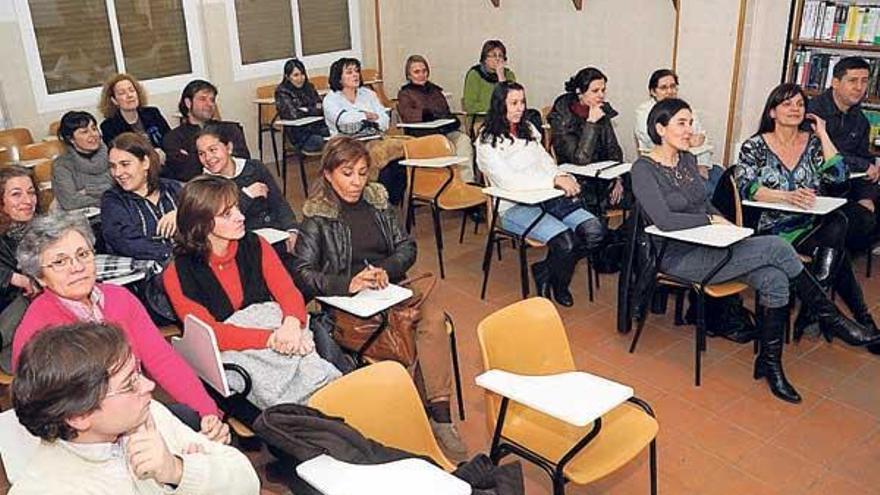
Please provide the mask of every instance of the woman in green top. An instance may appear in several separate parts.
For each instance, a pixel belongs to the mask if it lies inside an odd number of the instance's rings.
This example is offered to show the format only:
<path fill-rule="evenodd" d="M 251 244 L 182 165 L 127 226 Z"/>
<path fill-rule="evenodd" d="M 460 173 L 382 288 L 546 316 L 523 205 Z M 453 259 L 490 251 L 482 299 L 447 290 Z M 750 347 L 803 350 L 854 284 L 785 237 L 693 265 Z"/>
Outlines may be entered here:
<path fill-rule="evenodd" d="M 466 74 L 463 93 L 463 108 L 466 113 L 473 114 L 486 113 L 489 108 L 492 93 L 496 84 L 505 81 L 515 82 L 516 78 L 514 72 L 506 66 L 507 60 L 507 53 L 505 45 L 499 40 L 492 39 L 485 42 L 482 48 L 479 63 L 470 68 Z"/>
<path fill-rule="evenodd" d="M 804 209 L 812 207 L 818 195 L 830 184 L 841 184 L 847 179 L 847 171 L 841 156 L 827 134 L 824 120 L 812 114 L 806 114 L 804 91 L 797 84 L 787 83 L 778 86 L 770 93 L 763 112 L 758 132 L 742 145 L 735 175 L 742 199 L 779 203 L 787 203 Z M 811 268 L 819 281 L 827 288 L 833 288 L 852 312 L 855 320 L 876 334 L 877 328 L 865 303 L 862 291 L 853 273 L 850 260 L 845 251 L 847 224 L 846 218 L 839 210 L 821 217 L 806 214 L 761 209 L 756 232 L 779 235 L 792 243 L 798 252 L 812 257 Z M 795 325 L 795 340 L 801 336 L 804 328 L 813 318 L 802 310 Z"/>

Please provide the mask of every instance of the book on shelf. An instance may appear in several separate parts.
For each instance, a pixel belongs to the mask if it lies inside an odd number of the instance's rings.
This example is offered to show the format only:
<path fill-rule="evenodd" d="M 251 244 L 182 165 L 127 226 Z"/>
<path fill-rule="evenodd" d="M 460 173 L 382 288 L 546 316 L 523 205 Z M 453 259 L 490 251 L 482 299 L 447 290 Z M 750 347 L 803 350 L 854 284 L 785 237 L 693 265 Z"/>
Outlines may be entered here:
<path fill-rule="evenodd" d="M 814 48 L 799 48 L 794 53 L 792 69 L 789 74 L 789 81 L 797 83 L 810 92 L 820 92 L 831 86 L 834 68 L 838 61 L 846 55 L 839 53 L 831 53 L 824 49 Z M 880 103 L 880 57 L 863 57 L 869 63 L 869 78 L 867 96 L 871 103 Z"/>
<path fill-rule="evenodd" d="M 880 45 L 880 1 L 876 4 L 855 4 L 851 1 L 837 0 L 805 0 L 802 12 L 800 30 L 798 34 L 798 39 L 804 41 L 822 41 L 834 43 L 846 43 L 870 45 Z"/>

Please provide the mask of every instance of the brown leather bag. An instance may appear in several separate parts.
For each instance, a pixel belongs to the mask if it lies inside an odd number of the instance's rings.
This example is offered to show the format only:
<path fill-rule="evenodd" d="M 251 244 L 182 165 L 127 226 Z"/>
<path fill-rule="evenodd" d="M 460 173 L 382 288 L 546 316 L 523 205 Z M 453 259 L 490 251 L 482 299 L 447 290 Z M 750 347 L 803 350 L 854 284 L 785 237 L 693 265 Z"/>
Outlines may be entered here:
<path fill-rule="evenodd" d="M 402 282 L 398 285 L 409 287 L 413 292 L 413 296 L 385 311 L 370 318 L 364 319 L 339 310 L 332 310 L 335 323 L 333 337 L 339 345 L 349 350 L 360 353 L 364 357 L 377 360 L 394 360 L 409 368 L 416 362 L 417 354 L 415 337 L 417 326 L 421 318 L 421 306 L 433 290 L 436 283 L 436 277 L 431 273 L 426 273 Z M 387 324 L 383 330 L 377 333 L 387 315 Z"/>

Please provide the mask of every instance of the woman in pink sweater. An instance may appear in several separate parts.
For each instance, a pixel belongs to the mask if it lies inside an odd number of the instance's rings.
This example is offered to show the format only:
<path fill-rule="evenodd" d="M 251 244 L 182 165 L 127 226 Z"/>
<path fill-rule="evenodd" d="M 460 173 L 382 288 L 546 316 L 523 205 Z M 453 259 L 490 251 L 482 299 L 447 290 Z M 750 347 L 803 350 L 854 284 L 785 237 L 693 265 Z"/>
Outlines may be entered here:
<path fill-rule="evenodd" d="M 132 294 L 122 287 L 96 283 L 96 269 L 94 261 L 94 235 L 84 217 L 68 213 L 55 213 L 33 220 L 19 245 L 17 256 L 22 271 L 39 282 L 44 291 L 32 301 L 13 339 L 13 370 L 17 365 L 18 357 L 24 345 L 37 333 L 46 328 L 82 321 L 111 323 L 119 327 L 126 337 L 136 358 L 141 361 L 146 372 L 175 400 L 197 411 L 201 417 L 201 431 L 211 439 L 228 442 L 228 427 L 220 421 L 218 409 L 186 362 L 167 344 L 141 304 Z"/>

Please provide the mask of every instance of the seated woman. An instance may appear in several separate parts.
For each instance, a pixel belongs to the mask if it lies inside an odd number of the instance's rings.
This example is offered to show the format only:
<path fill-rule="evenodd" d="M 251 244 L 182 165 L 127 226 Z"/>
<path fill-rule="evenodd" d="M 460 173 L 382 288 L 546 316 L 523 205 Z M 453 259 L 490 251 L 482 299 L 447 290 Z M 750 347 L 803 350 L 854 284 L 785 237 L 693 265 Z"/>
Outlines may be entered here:
<path fill-rule="evenodd" d="M 239 189 L 240 193 L 237 204 L 245 219 L 245 228 L 249 231 L 264 228 L 272 228 L 290 232 L 284 252 L 291 253 L 295 243 L 299 227 L 293 210 L 271 174 L 259 160 L 233 157 L 233 146 L 230 140 L 215 128 L 207 126 L 196 136 L 196 144 L 199 158 L 206 174 L 220 176 L 232 180 Z"/>
<path fill-rule="evenodd" d="M 94 116 L 87 112 L 79 111 L 72 111 L 64 114 L 59 124 L 58 137 L 66 146 L 66 152 L 55 159 L 52 171 L 52 189 L 56 201 L 62 210 L 71 210 L 99 206 L 103 193 L 112 187 L 113 181 L 109 173 L 107 148 L 101 139 Z"/>
<path fill-rule="evenodd" d="M 285 402 L 304 403 L 315 390 L 341 375 L 337 369 L 317 355 L 312 334 L 306 325 L 307 317 L 303 298 L 272 247 L 258 235 L 246 232 L 244 216 L 238 207 L 239 191 L 235 183 L 222 177 L 200 176 L 189 182 L 181 192 L 178 222 L 180 227 L 174 261 L 164 273 L 165 288 L 175 311 L 181 319 L 192 314 L 213 328 L 224 362 L 237 363 L 249 372 L 253 380 L 253 388 L 249 399 L 262 408 Z M 270 349 L 272 353 L 256 352 Z"/>
<path fill-rule="evenodd" d="M 219 411 L 188 364 L 167 343 L 139 301 L 125 288 L 96 282 L 94 239 L 90 226 L 81 215 L 57 212 L 33 219 L 21 240 L 17 252 L 18 263 L 23 273 L 39 282 L 43 292 L 32 301 L 14 336 L 12 362 L 14 369 L 23 347 L 34 335 L 48 327 L 88 321 L 110 323 L 119 327 L 125 335 L 136 358 L 141 361 L 147 374 L 154 380 L 176 401 L 190 407 L 201 416 L 201 431 L 211 439 L 229 441 L 228 427 L 218 420 Z"/>
<path fill-rule="evenodd" d="M 309 80 L 303 62 L 295 58 L 287 61 L 284 66 L 284 75 L 282 81 L 276 88 L 274 97 L 277 113 L 280 119 L 293 120 L 313 116 L 323 116 L 323 109 L 322 100 Z M 304 126 L 285 126 L 285 134 L 289 142 L 302 151 L 313 152 L 319 152 L 323 147 L 325 137 L 329 136 L 329 132 L 325 123 L 321 121 Z"/>
<path fill-rule="evenodd" d="M 474 182 L 473 159 L 473 149 L 471 141 L 467 134 L 460 132 L 460 121 L 452 114 L 442 88 L 428 80 L 430 72 L 427 60 L 420 55 L 412 55 L 406 60 L 405 69 L 405 77 L 409 82 L 398 91 L 398 103 L 397 108 L 401 121 L 405 123 L 427 122 L 439 119 L 452 118 L 456 121 L 436 129 L 421 130 L 407 129 L 407 134 L 418 136 L 441 133 L 445 135 L 453 145 L 457 156 L 466 157 L 467 161 L 460 163 L 457 167 L 461 173 L 462 179 L 467 182 Z"/>
<path fill-rule="evenodd" d="M 640 153 L 648 153 L 653 149 L 654 145 L 647 131 L 647 118 L 650 111 L 657 102 L 667 98 L 678 98 L 679 80 L 677 74 L 669 69 L 658 69 L 651 74 L 648 85 L 650 98 L 636 108 L 634 132 Z M 712 155 L 710 151 L 697 156 L 698 170 L 706 181 L 707 187 L 707 195 L 711 196 L 724 171 L 722 167 L 713 165 L 711 161 Z M 690 143 L 691 147 L 702 146 L 706 141 L 706 133 L 699 121 L 696 113 L 694 113 L 693 135 Z"/>
<path fill-rule="evenodd" d="M 559 163 L 583 165 L 601 161 L 611 161 L 622 162 L 623 152 L 617 140 L 611 120 L 619 114 L 605 99 L 608 78 L 596 68 L 588 67 L 582 69 L 565 83 L 565 94 L 558 96 L 548 117 L 552 131 L 554 152 Z M 585 190 L 585 199 L 588 205 L 599 205 L 605 198 L 601 191 L 589 190 L 598 181 L 584 180 L 581 184 Z M 608 204 L 618 205 L 623 197 L 624 189 L 623 179 L 617 178 L 608 186 Z"/>
<path fill-rule="evenodd" d="M 325 147 L 321 168 L 322 178 L 305 204 L 301 238 L 296 245 L 294 278 L 308 300 L 317 296 L 349 296 L 366 289 L 380 288 L 403 280 L 416 259 L 416 242 L 402 229 L 395 209 L 389 205 L 387 193 L 380 184 L 369 182 L 370 156 L 362 142 L 346 137 L 338 137 L 330 140 Z M 423 393 L 433 432 L 446 453 L 456 461 L 465 459 L 467 451 L 451 418 L 450 408 L 451 378 L 451 363 L 441 309 L 429 298 L 422 306 L 422 318 L 418 324 L 416 338 L 419 375 L 424 381 Z"/>
<path fill-rule="evenodd" d="M 469 114 L 481 114 L 489 111 L 491 99 L 495 86 L 501 81 L 516 82 L 516 77 L 514 73 L 507 65 L 507 51 L 505 46 L 500 40 L 491 39 L 484 42 L 481 50 L 479 63 L 471 67 L 466 73 L 463 91 L 462 103 L 464 111 Z"/>
<path fill-rule="evenodd" d="M 11 372 L 11 355 L 13 335 L 27 308 L 27 298 L 34 296 L 38 290 L 31 278 L 23 274 L 18 267 L 16 252 L 20 240 L 38 208 L 38 194 L 32 174 L 29 170 L 18 166 L 9 166 L 0 169 L 0 335 L 2 347 L 0 354 L 0 368 L 5 372 Z"/>
<path fill-rule="evenodd" d="M 157 151 L 145 137 L 126 131 L 111 142 L 109 154 L 110 172 L 117 184 L 103 194 L 101 205 L 102 215 L 102 233 L 105 244 L 110 253 L 142 260 L 154 260 L 162 262 L 170 258 L 173 236 L 176 232 L 176 219 L 177 199 L 182 185 L 174 180 L 159 177 L 160 163 Z"/>
<path fill-rule="evenodd" d="M 170 131 L 170 126 L 157 107 L 147 106 L 147 95 L 142 85 L 134 76 L 127 74 L 114 74 L 104 84 L 99 105 L 99 109 L 105 118 L 100 125 L 101 131 L 105 144 L 109 145 L 118 135 L 128 132 L 133 132 L 142 136 L 147 139 L 159 154 L 160 160 L 164 163 L 165 154 L 161 147 L 163 137 Z"/>
<path fill-rule="evenodd" d="M 780 85 L 772 90 L 764 107 L 758 132 L 742 144 L 735 175 L 742 198 L 756 201 L 791 204 L 801 208 L 809 208 L 814 204 L 816 196 L 822 194 L 827 183 L 843 183 L 847 177 L 846 165 L 827 133 L 824 120 L 812 114 L 806 114 L 806 97 L 799 85 L 789 83 Z M 873 334 L 879 333 L 865 302 L 863 294 L 853 272 L 850 259 L 846 252 L 847 220 L 842 212 L 836 211 L 822 217 L 774 210 L 761 210 L 756 232 L 780 236 L 792 244 L 798 252 L 812 257 L 811 269 L 820 283 L 837 293 L 852 313 L 855 320 Z M 804 304 L 795 325 L 795 341 L 800 338 L 806 325 L 812 321 L 809 305 Z M 830 341 L 832 333 L 828 325 L 821 325 L 824 336 Z M 880 353 L 880 348 L 871 348 Z"/>
<path fill-rule="evenodd" d="M 353 58 L 342 58 L 332 63 L 329 74 L 329 84 L 332 91 L 324 99 L 324 116 L 332 136 L 339 134 L 356 136 L 365 134 L 370 135 L 377 135 L 389 130 L 390 118 L 374 91 L 363 87 L 360 62 Z M 378 171 L 379 181 L 388 189 L 390 202 L 395 205 L 401 205 L 406 187 L 406 172 L 396 162 L 405 155 L 401 139 L 372 139 L 367 145 L 372 163 Z"/>
<path fill-rule="evenodd" d="M 816 308 L 820 321 L 834 333 L 858 344 L 869 344 L 875 341 L 862 326 L 844 317 L 827 297 L 813 277 L 807 273 L 793 247 L 779 236 L 753 236 L 731 246 L 731 257 L 711 281 L 717 283 L 736 280 L 746 283 L 760 294 L 760 302 L 765 309 L 759 334 L 760 350 L 754 365 L 754 378 L 767 378 L 771 392 L 783 400 L 796 403 L 801 401 L 801 397 L 785 377 L 781 361 L 784 330 L 788 320 L 789 291 L 791 286 L 804 303 Z M 661 230 L 678 230 L 719 223 L 728 223 L 706 198 L 703 179 L 697 170 L 696 159 L 688 150 L 690 146 L 692 116 L 689 105 L 680 99 L 670 98 L 657 103 L 648 116 L 648 130 L 655 147 L 648 155 L 640 157 L 633 165 L 632 178 L 635 197 L 652 222 Z M 726 257 L 726 250 L 673 241 L 669 241 L 659 267 L 664 273 L 695 282 L 701 281 Z"/>
<path fill-rule="evenodd" d="M 553 159 L 542 146 L 538 132 L 533 125 L 524 119 L 525 93 L 523 86 L 514 82 L 502 82 L 497 85 L 492 96 L 492 102 L 483 128 L 477 139 L 477 163 L 491 185 L 511 190 L 532 190 L 538 188 L 557 188 L 565 191 L 565 197 L 551 200 L 543 207 L 547 212 L 529 233 L 528 237 L 548 245 L 549 249 L 546 260 L 533 264 L 531 268 L 538 294 L 547 298 L 551 297 L 562 306 L 572 306 L 573 300 L 569 287 L 576 262 L 600 243 L 604 235 L 604 228 L 599 219 L 581 206 L 579 183 L 570 175 L 559 171 Z M 514 204 L 503 200 L 498 210 L 500 225 L 508 231 L 521 234 L 541 215 L 542 208 L 532 205 Z"/>

